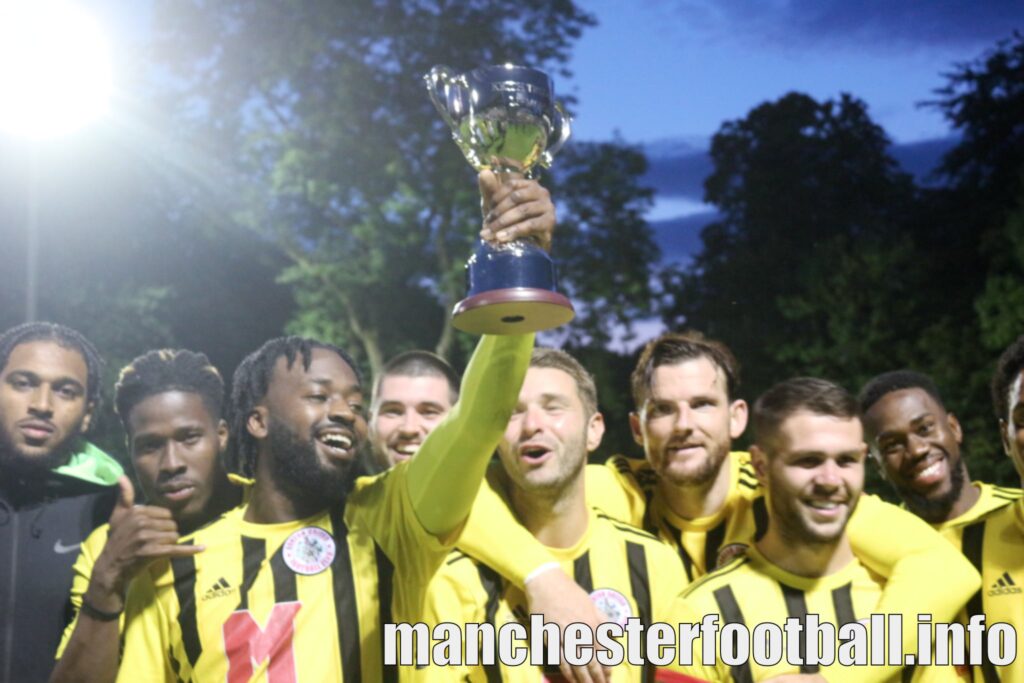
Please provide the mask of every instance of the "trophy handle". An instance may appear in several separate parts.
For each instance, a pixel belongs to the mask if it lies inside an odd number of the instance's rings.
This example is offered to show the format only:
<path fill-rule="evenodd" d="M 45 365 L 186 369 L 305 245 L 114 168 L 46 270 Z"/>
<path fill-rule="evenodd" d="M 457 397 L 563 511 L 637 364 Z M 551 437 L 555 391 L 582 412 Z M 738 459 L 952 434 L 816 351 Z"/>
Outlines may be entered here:
<path fill-rule="evenodd" d="M 431 100 L 447 125 L 453 131 L 457 131 L 457 125 L 452 116 L 449 107 L 452 100 L 449 96 L 450 89 L 457 89 L 457 102 L 464 102 L 465 86 L 463 77 L 455 74 L 451 68 L 443 65 L 439 65 L 432 67 L 429 73 L 424 76 L 429 96 Z"/>
<path fill-rule="evenodd" d="M 571 118 L 565 112 L 560 103 L 556 103 L 554 108 L 555 110 L 553 117 L 553 129 L 549 137 L 547 148 L 541 156 L 540 164 L 546 168 L 550 167 L 552 163 L 554 155 L 558 152 L 571 135 Z"/>

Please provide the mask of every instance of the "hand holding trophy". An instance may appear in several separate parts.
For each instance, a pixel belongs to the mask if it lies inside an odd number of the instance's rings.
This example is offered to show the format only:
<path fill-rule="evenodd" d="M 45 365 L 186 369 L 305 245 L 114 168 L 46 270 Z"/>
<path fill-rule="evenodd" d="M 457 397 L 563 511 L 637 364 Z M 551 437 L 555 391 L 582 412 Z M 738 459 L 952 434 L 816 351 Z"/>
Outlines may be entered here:
<path fill-rule="evenodd" d="M 492 192 L 496 209 L 515 195 L 516 178 L 531 176 L 538 166 L 548 167 L 554 155 L 570 135 L 569 119 L 554 100 L 551 80 L 540 70 L 506 64 L 479 68 L 465 74 L 454 74 L 448 67 L 436 66 L 425 77 L 431 98 L 470 164 L 478 171 L 494 170 L 506 190 Z M 484 241 L 467 263 L 468 295 L 454 307 L 453 323 L 458 329 L 477 334 L 517 334 L 553 328 L 570 321 L 575 316 L 570 300 L 558 292 L 555 267 L 547 253 L 532 240 L 514 240 L 510 242 Z"/>

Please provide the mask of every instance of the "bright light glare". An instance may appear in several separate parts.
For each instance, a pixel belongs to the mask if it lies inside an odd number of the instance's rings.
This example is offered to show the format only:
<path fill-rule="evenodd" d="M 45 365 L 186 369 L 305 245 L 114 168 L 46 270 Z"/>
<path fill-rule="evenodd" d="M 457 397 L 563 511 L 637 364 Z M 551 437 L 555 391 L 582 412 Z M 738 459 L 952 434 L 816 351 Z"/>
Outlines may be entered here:
<path fill-rule="evenodd" d="M 0 127 L 13 134 L 37 139 L 65 134 L 106 112 L 111 89 L 111 67 L 106 43 L 96 23 L 80 9 L 60 0 L 0 0 Z"/>

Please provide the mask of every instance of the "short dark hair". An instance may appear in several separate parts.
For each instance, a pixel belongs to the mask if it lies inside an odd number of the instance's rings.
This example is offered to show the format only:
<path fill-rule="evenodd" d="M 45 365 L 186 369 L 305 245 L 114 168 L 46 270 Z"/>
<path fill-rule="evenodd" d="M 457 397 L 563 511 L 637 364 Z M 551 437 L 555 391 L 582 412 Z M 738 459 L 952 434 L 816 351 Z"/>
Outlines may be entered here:
<path fill-rule="evenodd" d="M 779 429 L 786 419 L 801 411 L 844 419 L 860 418 L 858 401 L 842 387 L 828 380 L 810 377 L 797 377 L 776 384 L 761 395 L 755 402 L 752 413 L 752 423 L 755 443 L 765 450 L 769 450 L 769 445 L 777 443 Z"/>
<path fill-rule="evenodd" d="M 103 361 L 94 345 L 79 332 L 63 325 L 49 322 L 31 322 L 22 324 L 7 330 L 0 337 L 0 371 L 5 368 L 14 349 L 20 345 L 37 341 L 51 341 L 62 347 L 79 352 L 86 363 L 87 373 L 86 402 L 96 411 L 101 404 L 101 389 L 103 366 Z"/>
<path fill-rule="evenodd" d="M 631 377 L 631 386 L 635 407 L 640 410 L 649 393 L 654 371 L 657 367 L 676 364 L 699 358 L 706 358 L 725 376 L 727 397 L 732 399 L 740 387 L 740 366 L 733 354 L 725 344 L 705 338 L 701 333 L 691 331 L 682 333 L 667 332 L 650 341 L 644 346 Z"/>
<path fill-rule="evenodd" d="M 998 419 L 1007 420 L 1009 412 L 1009 392 L 1010 388 L 1024 368 L 1024 334 L 1006 348 L 999 358 L 991 382 L 991 393 L 994 411 Z"/>
<path fill-rule="evenodd" d="M 352 368 L 361 384 L 361 375 L 357 366 L 350 356 L 340 348 L 331 344 L 312 339 L 295 336 L 273 338 L 246 357 L 239 365 L 233 374 L 229 420 L 230 433 L 227 462 L 229 471 L 251 478 L 254 474 L 257 449 L 256 439 L 247 431 L 247 420 L 257 403 L 263 399 L 268 391 L 273 371 L 278 358 L 285 357 L 289 369 L 293 366 L 297 358 L 301 357 L 304 369 L 308 370 L 311 364 L 313 349 L 323 349 L 335 353 Z"/>
<path fill-rule="evenodd" d="M 376 404 L 379 397 L 381 384 L 386 377 L 396 376 L 413 377 L 422 377 L 427 376 L 438 377 L 446 380 L 449 388 L 449 402 L 453 405 L 458 399 L 461 380 L 458 374 L 445 359 L 434 353 L 422 350 L 413 350 L 399 354 L 387 362 L 381 370 L 374 385 L 372 403 Z"/>
<path fill-rule="evenodd" d="M 928 375 L 907 369 L 901 369 L 880 374 L 868 381 L 861 390 L 858 397 L 861 412 L 865 413 L 879 400 L 886 395 L 896 391 L 910 389 L 919 389 L 925 392 L 944 408 L 946 408 L 936 384 Z"/>
<path fill-rule="evenodd" d="M 598 400 L 596 384 L 592 376 L 579 361 L 565 351 L 549 348 L 537 348 L 532 351 L 529 367 L 548 368 L 560 370 L 571 376 L 576 385 L 578 394 L 583 405 L 585 413 L 588 418 L 596 413 L 598 409 Z"/>
<path fill-rule="evenodd" d="M 127 433 L 130 412 L 136 405 L 152 395 L 173 391 L 197 394 L 215 421 L 221 419 L 224 399 L 224 384 L 220 374 L 205 354 L 182 349 L 164 349 L 150 351 L 136 358 L 121 370 L 114 392 L 114 408 Z"/>

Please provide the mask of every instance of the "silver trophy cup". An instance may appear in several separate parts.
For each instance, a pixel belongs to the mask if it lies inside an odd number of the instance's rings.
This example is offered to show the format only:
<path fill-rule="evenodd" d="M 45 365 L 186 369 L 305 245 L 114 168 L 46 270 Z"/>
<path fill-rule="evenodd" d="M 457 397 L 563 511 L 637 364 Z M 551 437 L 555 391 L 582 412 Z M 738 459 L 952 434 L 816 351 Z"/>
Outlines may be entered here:
<path fill-rule="evenodd" d="M 425 78 L 431 99 L 452 132 L 453 138 L 475 170 L 494 170 L 503 180 L 513 175 L 531 176 L 538 166 L 547 167 L 571 133 L 569 119 L 554 99 L 552 83 L 545 73 L 535 69 L 507 64 L 481 67 L 460 75 L 445 66 L 435 66 Z M 570 300 L 558 292 L 556 269 L 548 254 L 531 240 L 518 240 L 505 244 L 482 243 L 467 263 L 468 294 L 453 310 L 453 323 L 458 329 L 477 334 L 517 334 L 554 328 L 571 321 L 575 314 Z"/>

